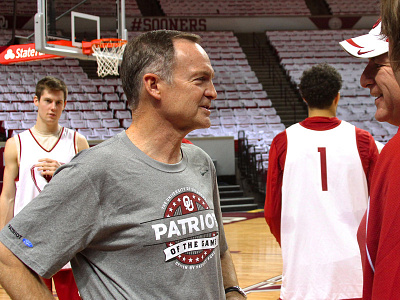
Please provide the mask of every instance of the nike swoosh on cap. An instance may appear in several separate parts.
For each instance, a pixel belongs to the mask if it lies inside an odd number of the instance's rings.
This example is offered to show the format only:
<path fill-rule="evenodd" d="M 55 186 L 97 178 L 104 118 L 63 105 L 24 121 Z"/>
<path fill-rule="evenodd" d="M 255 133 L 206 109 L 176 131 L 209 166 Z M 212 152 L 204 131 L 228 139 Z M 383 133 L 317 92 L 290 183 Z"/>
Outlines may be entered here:
<path fill-rule="evenodd" d="M 355 47 L 360 48 L 365 48 L 355 43 L 352 39 L 347 39 L 349 40 L 346 40 L 349 44 Z M 358 50 L 357 54 L 360 55 L 362 55 L 373 51 L 375 50 L 363 51 L 361 49 L 359 50 Z"/>
<path fill-rule="evenodd" d="M 373 51 L 375 50 L 364 51 L 364 52 L 360 50 L 356 53 L 359 55 L 362 55 Z"/>

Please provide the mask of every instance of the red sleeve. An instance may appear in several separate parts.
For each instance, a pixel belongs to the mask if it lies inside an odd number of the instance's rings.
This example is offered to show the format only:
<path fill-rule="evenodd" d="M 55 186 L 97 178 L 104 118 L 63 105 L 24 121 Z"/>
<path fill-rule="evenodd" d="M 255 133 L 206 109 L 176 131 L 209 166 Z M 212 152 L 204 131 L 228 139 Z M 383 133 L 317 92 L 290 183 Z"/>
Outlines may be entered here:
<path fill-rule="evenodd" d="M 190 144 L 194 144 L 192 142 L 184 138 L 182 139 L 182 143 Z"/>
<path fill-rule="evenodd" d="M 363 168 L 367 178 L 368 185 L 368 189 L 370 192 L 370 187 L 372 175 L 379 153 L 375 141 L 370 133 L 364 130 L 360 129 L 356 127 L 356 137 L 357 145 L 360 157 L 362 162 Z"/>
<path fill-rule="evenodd" d="M 282 193 L 282 187 L 283 173 L 286 155 L 287 141 L 286 131 L 284 131 L 275 137 L 271 145 L 269 155 L 269 159 L 266 188 L 266 197 L 265 201 L 264 214 L 266 221 L 270 228 L 271 233 L 275 236 L 276 240 L 280 245 L 281 219 Z"/>
<path fill-rule="evenodd" d="M 373 189 L 371 194 L 370 211 L 368 218 L 367 238 L 368 248 L 371 258 L 374 263 L 375 271 L 370 277 L 372 280 L 372 296 L 370 299 L 376 300 L 385 299 L 400 299 L 400 237 L 400 182 L 399 178 L 400 166 L 400 155 L 398 150 L 400 146 L 399 137 L 391 139 L 381 152 L 384 159 L 380 159 L 378 164 L 374 178 Z M 387 148 L 388 145 L 392 147 Z"/>

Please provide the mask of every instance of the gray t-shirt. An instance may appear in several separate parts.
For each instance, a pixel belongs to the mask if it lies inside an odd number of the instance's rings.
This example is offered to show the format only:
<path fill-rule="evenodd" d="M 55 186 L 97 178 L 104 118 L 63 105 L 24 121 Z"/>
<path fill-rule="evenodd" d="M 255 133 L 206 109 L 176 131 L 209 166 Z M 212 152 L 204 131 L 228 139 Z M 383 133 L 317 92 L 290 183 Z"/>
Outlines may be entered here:
<path fill-rule="evenodd" d="M 220 209 L 215 169 L 211 160 L 205 152 L 193 145 L 182 144 L 182 161 L 175 165 L 164 164 L 150 158 L 138 149 L 124 132 L 90 149 L 80 152 L 70 163 L 63 165 L 43 191 L 0 232 L 0 241 L 27 265 L 43 277 L 50 277 L 70 260 L 82 299 L 225 299 L 219 255 L 227 250 Z"/>

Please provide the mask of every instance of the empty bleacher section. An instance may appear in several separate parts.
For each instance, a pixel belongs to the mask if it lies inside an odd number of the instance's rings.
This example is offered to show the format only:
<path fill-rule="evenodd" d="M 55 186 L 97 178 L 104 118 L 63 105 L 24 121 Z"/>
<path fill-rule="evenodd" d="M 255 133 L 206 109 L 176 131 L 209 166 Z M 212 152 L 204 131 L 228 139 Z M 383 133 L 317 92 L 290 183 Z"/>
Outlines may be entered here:
<path fill-rule="evenodd" d="M 378 0 L 355 1 L 351 0 L 326 0 L 327 4 L 328 4 L 333 15 L 367 15 L 369 14 L 374 15 L 380 15 L 380 1 Z"/>
<path fill-rule="evenodd" d="M 236 37 L 229 31 L 224 32 L 197 32 L 203 39 L 202 45 L 209 54 L 215 73 L 214 85 L 218 93 L 218 97 L 213 103 L 213 108 L 211 114 L 211 118 L 212 126 L 207 129 L 201 129 L 191 132 L 187 137 L 200 136 L 215 136 L 232 135 L 237 139 L 239 130 L 244 130 L 249 133 L 253 132 L 258 134 L 266 132 L 276 132 L 275 127 L 285 128 L 275 110 L 272 106 L 272 103 L 250 66 Z"/>
<path fill-rule="evenodd" d="M 273 137 L 285 128 L 284 116 L 277 113 L 280 108 L 262 83 L 256 65 L 249 65 L 249 57 L 245 54 L 236 37 L 231 31 L 210 31 L 197 33 L 203 37 L 203 45 L 209 55 L 215 71 L 215 87 L 219 96 L 213 103 L 210 128 L 192 131 L 187 137 L 207 137 L 231 135 L 238 141 L 237 146 L 240 169 L 253 187 L 262 192 L 265 187 L 265 173 L 268 167 L 268 152 Z M 77 129 L 90 140 L 107 139 L 130 125 L 130 113 L 127 107 L 120 80 L 116 78 L 95 79 L 84 72 L 78 60 L 66 58 L 54 60 L 39 61 L 14 65 L 0 66 L 0 127 L 4 129 L 8 136 L 15 132 L 32 127 L 36 118 L 32 102 L 35 83 L 45 75 L 53 75 L 64 79 L 70 91 L 67 107 L 60 122 L 63 126 Z M 318 62 L 327 62 L 339 69 L 345 81 L 341 93 L 342 97 L 338 111 L 338 117 L 370 131 L 376 139 L 385 142 L 396 132 L 397 128 L 374 120 L 375 106 L 368 90 L 360 87 L 359 78 L 367 60 L 357 60 L 345 53 L 337 43 L 344 39 L 368 32 L 359 30 L 321 31 L 268 31 L 266 36 L 279 57 L 282 68 L 295 86 L 299 81 L 299 77 L 305 69 Z M 187 0 L 171 1 L 160 0 L 160 4 L 166 16 L 256 16 L 279 15 L 311 15 L 304 1 L 209 1 L 195 2 Z M 11 39 L 11 30 L 1 30 L 0 35 L 0 46 L 5 44 Z M 103 3 L 101 11 L 85 12 L 100 15 L 107 15 Z M 25 1 L 34 7 L 30 15 L 35 13 L 36 1 Z M 80 1 L 56 1 L 61 3 L 75 4 Z M 141 32 L 129 32 L 130 39 Z M 25 36 L 32 32 L 21 31 L 17 34 Z M 110 32 L 104 36 L 113 36 Z M 272 80 L 277 79 L 274 73 Z M 331 1 L 327 1 L 332 9 Z M 293 123 L 300 120 L 293 119 Z"/>
<path fill-rule="evenodd" d="M 115 1 L 105 0 L 96 0 L 96 5 L 92 5 L 93 1 L 82 4 L 77 10 L 89 14 L 103 16 L 115 16 L 116 13 L 115 8 Z M 27 0 L 23 1 L 17 1 L 17 16 L 30 16 L 34 15 L 37 11 L 37 0 Z M 81 3 L 83 0 L 58 0 L 54 2 L 56 14 L 59 15 Z M 139 9 L 136 1 L 126 1 L 125 5 L 126 9 L 126 16 L 141 16 L 141 13 Z M 3 0 L 0 14 L 7 15 L 13 15 L 14 0 Z"/>
<path fill-rule="evenodd" d="M 160 4 L 166 16 L 255 16 L 278 15 L 310 15 L 310 12 L 304 0 L 283 0 L 279 1 L 261 0 L 249 1 L 251 0 L 233 0 L 229 1 L 221 0 L 216 1 L 214 0 L 194 1 L 188 0 L 159 0 Z"/>
<path fill-rule="evenodd" d="M 288 126 L 304 119 L 307 115 L 307 109 L 300 97 L 296 87 L 287 78 L 287 74 L 280 64 L 280 61 L 271 45 L 267 41 L 265 33 L 238 33 L 237 36 L 250 64 L 258 79 L 271 100 L 273 105 L 281 119 L 282 123 Z"/>
<path fill-rule="evenodd" d="M 12 31 L 7 29 L 0 29 L 0 47 L 8 44 L 12 37 Z M 31 30 L 25 30 L 17 29 L 16 31 L 16 35 L 18 36 L 22 36 L 27 37 L 31 35 L 33 31 Z M 32 43 L 34 42 L 34 38 L 32 35 L 29 40 L 26 40 L 26 43 Z"/>
<path fill-rule="evenodd" d="M 1 65 L 0 90 L 0 122 L 7 138 L 14 133 L 30 128 L 35 124 L 36 116 L 33 101 L 36 81 L 47 75 L 52 75 L 63 79 L 68 85 L 69 93 L 67 105 L 60 122 L 64 126 L 76 129 L 81 132 L 89 139 L 105 139 L 117 133 L 127 127 L 130 122 L 130 113 L 126 109 L 126 99 L 121 88 L 121 84 L 119 79 L 100 80 L 88 79 L 86 74 L 79 65 L 79 61 L 75 59 L 63 58 L 65 59 L 45 60 L 13 65 Z"/>
<path fill-rule="evenodd" d="M 120 79 L 116 78 L 97 79 L 91 78 L 83 70 L 76 59 L 66 58 L 31 62 L 15 65 L 0 65 L 0 103 L 0 122 L 8 136 L 33 126 L 36 119 L 35 107 L 32 102 L 35 85 L 38 79 L 46 75 L 52 75 L 62 78 L 67 84 L 69 91 L 67 106 L 60 121 L 61 125 L 75 129 L 87 137 L 89 141 L 109 138 L 130 125 L 131 117 L 121 85 Z M 245 55 L 237 39 L 232 32 L 197 32 L 203 37 L 203 46 L 209 54 L 215 73 L 215 87 L 218 92 L 218 99 L 212 102 L 214 106 L 211 111 L 212 126 L 208 129 L 196 130 L 188 135 L 189 139 L 195 137 L 207 137 L 231 135 L 238 139 L 239 132 L 245 132 L 249 143 L 256 141 L 258 146 L 257 150 L 262 149 L 264 162 L 267 157 L 268 149 L 273 137 L 279 132 L 285 129 L 271 101 L 249 65 Z M 135 32 L 129 32 L 129 39 L 141 33 Z M 257 155 L 258 162 L 261 156 Z M 232 205 L 232 201 L 227 204 Z"/>
<path fill-rule="evenodd" d="M 365 34 L 368 30 L 346 30 L 336 31 L 332 30 L 328 31 L 272 31 L 266 33 L 269 40 L 276 50 L 281 59 L 281 63 L 294 83 L 298 84 L 300 76 L 304 70 L 317 63 L 328 63 L 338 69 L 342 76 L 343 80 L 343 85 L 337 113 L 339 118 L 350 122 L 359 127 L 367 130 L 372 133 L 376 140 L 385 142 L 392 137 L 397 130 L 395 126 L 384 123 L 377 122 L 374 118 L 375 111 L 374 98 L 370 96 L 369 89 L 362 88 L 360 85 L 360 77 L 367 63 L 367 59 L 358 59 L 349 55 L 342 49 L 338 43 L 343 40 L 348 38 Z"/>
<path fill-rule="evenodd" d="M 38 61 L 14 65 L 4 65 L 0 66 L 2 74 L 0 78 L 0 110 L 4 112 L 1 123 L 8 137 L 13 131 L 17 132 L 31 127 L 34 121 L 32 115 L 26 113 L 34 111 L 35 107 L 32 102 L 35 84 L 39 79 L 46 75 L 52 75 L 62 78 L 67 84 L 69 91 L 68 103 L 61 122 L 62 125 L 76 129 L 84 134 L 89 139 L 104 139 L 116 133 L 116 128 L 128 128 L 130 121 L 130 114 L 127 110 L 126 99 L 122 89 L 120 79 L 90 79 L 80 66 L 77 59 L 64 58 L 60 59 Z M 233 33 L 227 32 L 199 32 L 203 39 L 203 46 L 209 54 L 215 71 L 215 86 L 218 96 L 211 113 L 212 125 L 209 129 L 197 130 L 189 134 L 189 138 L 195 136 L 216 136 L 233 135 L 237 140 L 237 135 L 240 130 L 255 134 L 262 133 L 274 134 L 285 128 L 272 105 L 271 101 L 249 65 L 245 55 Z M 131 31 L 129 38 L 139 34 Z"/>

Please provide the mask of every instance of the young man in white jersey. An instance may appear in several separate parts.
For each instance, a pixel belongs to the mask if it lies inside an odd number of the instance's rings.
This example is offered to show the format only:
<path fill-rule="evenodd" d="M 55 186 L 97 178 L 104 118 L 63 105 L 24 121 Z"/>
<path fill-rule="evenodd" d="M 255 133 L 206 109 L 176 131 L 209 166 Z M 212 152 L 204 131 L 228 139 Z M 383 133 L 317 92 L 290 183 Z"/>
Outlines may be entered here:
<path fill-rule="evenodd" d="M 60 165 L 68 162 L 80 151 L 89 147 L 85 137 L 70 129 L 61 127 L 58 122 L 67 102 L 67 88 L 64 82 L 54 77 L 45 77 L 37 83 L 34 99 L 34 103 L 38 110 L 37 120 L 35 126 L 7 140 L 4 154 L 5 164 L 3 187 L 0 199 L 0 223 L 1 229 L 34 198 L 42 191 L 44 187 L 51 179 L 55 171 Z M 68 264 L 53 277 L 59 299 L 69 300 L 74 299 L 80 299 L 70 266 Z M 43 279 L 51 291 L 52 279 Z"/>
<path fill-rule="evenodd" d="M 270 149 L 265 208 L 265 217 L 271 231 L 282 248 L 283 268 L 283 278 L 281 292 L 281 299 L 286 300 L 303 299 L 360 299 L 362 294 L 362 268 L 356 236 L 357 229 L 367 206 L 370 179 L 379 152 L 371 134 L 337 118 L 336 111 L 340 96 L 339 92 L 342 82 L 340 74 L 332 67 L 321 63 L 304 72 L 299 86 L 301 94 L 308 107 L 308 118 L 301 122 L 291 126 L 274 138 Z"/>

